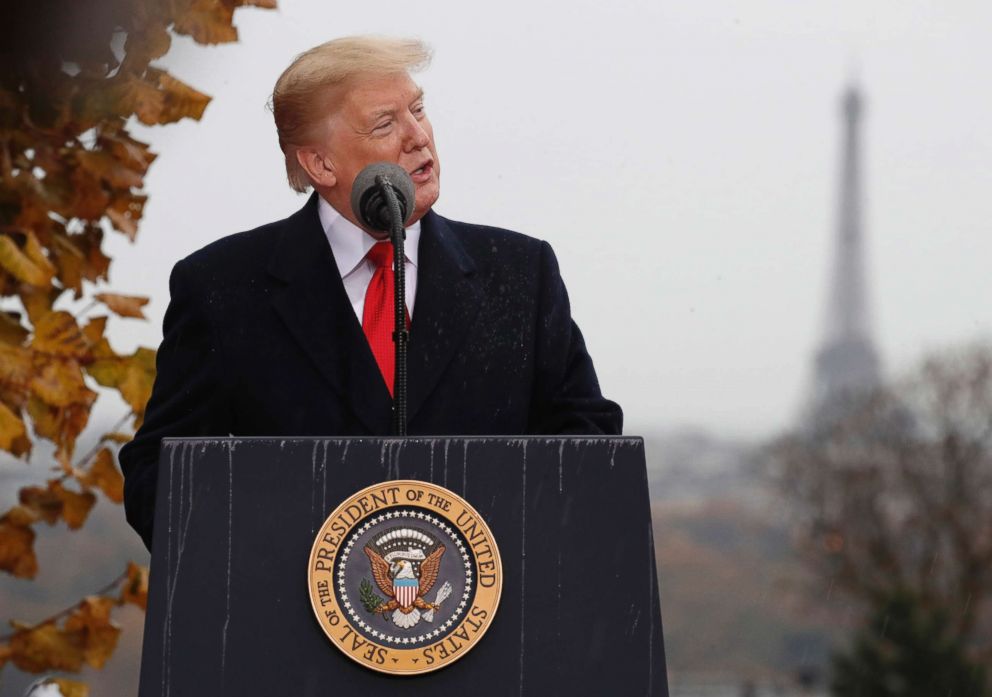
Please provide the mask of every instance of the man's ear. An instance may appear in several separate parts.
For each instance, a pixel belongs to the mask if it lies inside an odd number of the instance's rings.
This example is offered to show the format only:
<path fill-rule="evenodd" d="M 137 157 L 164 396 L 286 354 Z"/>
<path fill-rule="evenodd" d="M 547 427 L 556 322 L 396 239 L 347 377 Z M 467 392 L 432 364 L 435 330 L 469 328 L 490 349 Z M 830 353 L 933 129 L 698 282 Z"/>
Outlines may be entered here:
<path fill-rule="evenodd" d="M 330 159 L 313 148 L 301 148 L 296 151 L 297 161 L 306 172 L 313 183 L 318 186 L 330 188 L 336 184 L 337 177 L 334 166 Z"/>

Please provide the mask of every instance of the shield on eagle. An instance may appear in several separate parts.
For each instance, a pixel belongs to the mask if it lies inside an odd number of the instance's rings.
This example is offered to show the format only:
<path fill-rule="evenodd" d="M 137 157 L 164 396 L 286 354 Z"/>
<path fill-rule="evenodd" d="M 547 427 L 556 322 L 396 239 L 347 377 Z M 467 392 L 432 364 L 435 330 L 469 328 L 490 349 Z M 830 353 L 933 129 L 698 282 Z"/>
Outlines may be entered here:
<path fill-rule="evenodd" d="M 421 529 L 406 526 L 391 529 L 365 546 L 364 550 L 369 559 L 373 577 L 380 590 L 388 596 L 387 600 L 376 609 L 391 618 L 394 624 L 405 629 L 415 625 L 423 618 L 433 622 L 433 612 L 450 590 L 432 603 L 423 598 L 433 587 L 440 569 L 440 561 L 446 547 L 435 536 Z"/>

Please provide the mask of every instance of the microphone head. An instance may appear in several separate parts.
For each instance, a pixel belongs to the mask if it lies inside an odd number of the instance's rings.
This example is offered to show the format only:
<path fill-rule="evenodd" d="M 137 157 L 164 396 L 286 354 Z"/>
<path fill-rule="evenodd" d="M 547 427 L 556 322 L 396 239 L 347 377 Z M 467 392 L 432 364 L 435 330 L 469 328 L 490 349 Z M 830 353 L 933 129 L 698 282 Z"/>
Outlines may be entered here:
<path fill-rule="evenodd" d="M 370 229 L 389 232 L 390 228 L 389 206 L 383 188 L 388 187 L 396 194 L 404 224 L 413 215 L 415 198 L 415 187 L 408 173 L 401 167 L 393 163 L 380 162 L 367 165 L 357 176 L 352 187 L 351 204 L 353 212 L 359 220 Z"/>

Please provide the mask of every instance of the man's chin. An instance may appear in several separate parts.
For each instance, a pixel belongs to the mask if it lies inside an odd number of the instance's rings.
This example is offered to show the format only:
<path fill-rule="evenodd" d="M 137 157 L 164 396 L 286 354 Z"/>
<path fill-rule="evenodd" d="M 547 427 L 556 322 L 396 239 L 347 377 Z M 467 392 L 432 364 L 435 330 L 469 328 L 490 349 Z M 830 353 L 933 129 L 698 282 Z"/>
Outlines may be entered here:
<path fill-rule="evenodd" d="M 408 221 L 407 225 L 411 225 L 425 215 L 437 201 L 439 193 L 436 187 L 433 192 L 424 192 L 418 191 L 416 197 L 414 216 Z"/>

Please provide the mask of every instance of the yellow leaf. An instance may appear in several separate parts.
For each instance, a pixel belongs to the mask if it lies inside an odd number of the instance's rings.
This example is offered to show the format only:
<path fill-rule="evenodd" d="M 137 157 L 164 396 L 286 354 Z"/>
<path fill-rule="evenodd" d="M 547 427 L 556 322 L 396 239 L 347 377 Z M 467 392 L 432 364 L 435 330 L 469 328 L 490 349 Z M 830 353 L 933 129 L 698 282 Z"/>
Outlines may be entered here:
<path fill-rule="evenodd" d="M 90 319 L 88 323 L 81 329 L 82 334 L 89 345 L 90 349 L 89 353 L 95 358 L 107 358 L 116 356 L 104 336 L 108 319 L 108 316 L 98 316 Z"/>
<path fill-rule="evenodd" d="M 49 284 L 56 271 L 55 267 L 49 259 L 37 238 L 33 233 L 27 232 L 24 250 L 26 255 L 49 279 L 45 285 Z"/>
<path fill-rule="evenodd" d="M 57 358 L 46 363 L 30 382 L 31 391 L 39 398 L 47 404 L 55 407 L 67 407 L 71 405 L 79 405 L 89 408 L 97 398 L 97 394 L 86 386 L 80 366 L 75 360 Z"/>
<path fill-rule="evenodd" d="M 149 302 L 149 298 L 141 296 L 132 296 L 110 293 L 101 293 L 94 296 L 95 299 L 103 303 L 112 311 L 120 316 L 146 319 L 141 308 Z"/>
<path fill-rule="evenodd" d="M 68 465 L 68 461 L 73 452 L 76 439 L 88 422 L 90 408 L 88 405 L 72 404 L 66 407 L 50 406 L 37 397 L 33 395 L 28 399 L 27 410 L 32 420 L 34 430 L 37 436 L 49 439 L 57 444 L 56 456 L 64 467 Z"/>
<path fill-rule="evenodd" d="M 130 356 L 102 359 L 98 359 L 86 367 L 86 372 L 101 385 L 118 389 L 125 400 L 139 417 L 144 413 L 145 406 L 150 396 L 155 376 L 155 351 L 145 348 L 140 348 Z"/>
<path fill-rule="evenodd" d="M 43 683 L 43 685 L 52 684 L 57 686 L 62 697 L 89 697 L 90 692 L 87 684 L 81 682 L 64 678 L 50 678 Z"/>
<path fill-rule="evenodd" d="M 21 345 L 30 333 L 20 322 L 20 313 L 14 312 L 0 312 L 0 342 L 15 345 Z"/>
<path fill-rule="evenodd" d="M 78 480 L 86 486 L 98 488 L 113 502 L 120 504 L 123 500 L 123 478 L 115 463 L 111 451 L 107 448 L 102 448 L 97 454 L 89 468 Z"/>
<path fill-rule="evenodd" d="M 46 288 L 50 285 L 53 274 L 48 272 L 46 267 L 40 266 L 24 253 L 14 240 L 8 234 L 0 234 L 0 266 L 17 279 L 32 286 Z"/>
<path fill-rule="evenodd" d="M 137 565 L 129 561 L 127 572 L 127 577 L 122 588 L 120 600 L 123 603 L 128 603 L 136 605 L 143 610 L 147 609 L 147 600 L 149 576 L 149 571 L 147 567 Z"/>
<path fill-rule="evenodd" d="M 21 505 L 49 524 L 54 525 L 62 514 L 64 503 L 62 499 L 53 488 L 53 484 L 57 484 L 59 480 L 50 480 L 47 487 L 29 486 L 19 490 L 19 500 Z"/>
<path fill-rule="evenodd" d="M 55 479 L 51 486 L 54 493 L 60 500 L 63 505 L 61 513 L 63 518 L 70 529 L 78 529 L 83 525 L 90 511 L 96 502 L 96 497 L 92 492 L 86 491 L 79 493 L 66 489 Z"/>
<path fill-rule="evenodd" d="M 21 418 L 10 409 L 7 405 L 0 402 L 0 448 L 9 452 L 18 457 L 31 453 L 31 442 L 27 435 L 26 428 Z"/>
<path fill-rule="evenodd" d="M 151 395 L 156 372 L 155 367 L 156 351 L 145 348 L 139 348 L 129 359 L 127 373 L 119 388 L 122 396 L 136 414 L 143 415 L 147 402 Z"/>
<path fill-rule="evenodd" d="M 20 283 L 17 292 L 32 324 L 36 324 L 45 315 L 50 312 L 55 301 L 63 290 L 56 288 L 43 289 L 26 283 Z"/>
<path fill-rule="evenodd" d="M 15 632 L 10 641 L 12 653 L 12 663 L 23 671 L 37 673 L 49 670 L 61 670 L 77 673 L 82 666 L 84 657 L 83 651 L 84 647 L 83 638 L 79 633 L 68 633 L 61 631 L 52 621 L 33 628 L 28 628 Z"/>
<path fill-rule="evenodd" d="M 64 631 L 81 637 L 82 641 L 84 661 L 94 668 L 101 669 L 115 649 L 121 629 L 111 621 L 110 612 L 116 603 L 112 598 L 92 596 L 86 598 L 67 620 Z"/>
<path fill-rule="evenodd" d="M 15 516 L 13 510 L 0 519 L 0 569 L 20 578 L 33 578 L 37 572 L 38 565 L 33 548 L 35 533 L 24 520 L 27 516 L 27 511 Z M 14 509 L 22 509 L 18 506 Z"/>
<path fill-rule="evenodd" d="M 63 311 L 51 311 L 40 317 L 35 324 L 34 333 L 30 346 L 37 352 L 80 359 L 89 357 L 89 344 L 72 315 Z"/>
<path fill-rule="evenodd" d="M 33 365 L 31 352 L 23 347 L 0 344 L 0 383 L 11 388 L 22 390 L 29 384 L 33 373 Z"/>

